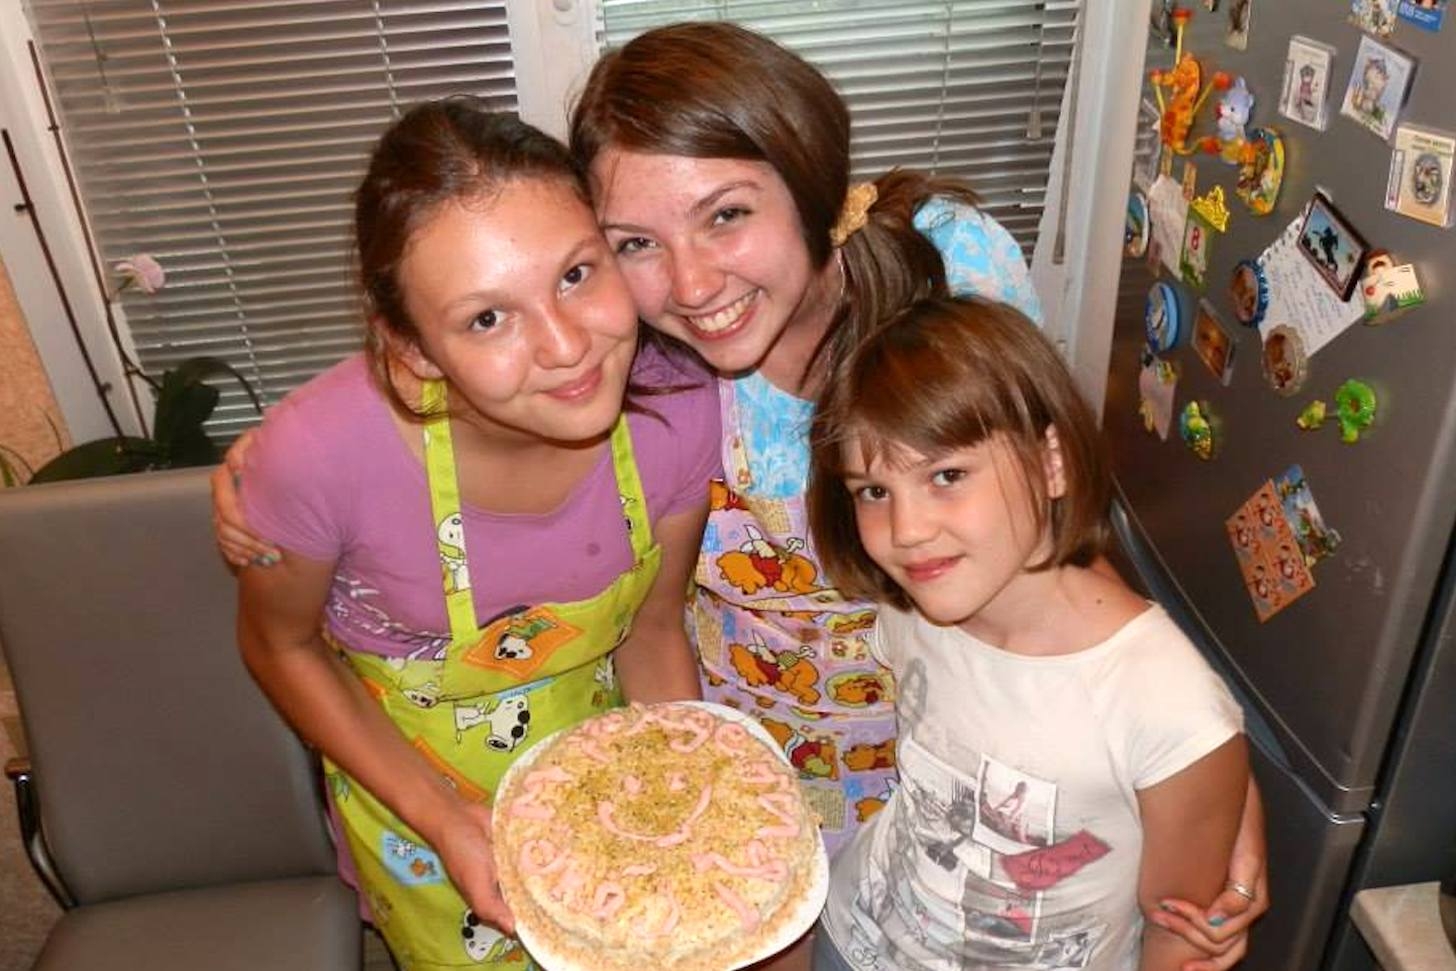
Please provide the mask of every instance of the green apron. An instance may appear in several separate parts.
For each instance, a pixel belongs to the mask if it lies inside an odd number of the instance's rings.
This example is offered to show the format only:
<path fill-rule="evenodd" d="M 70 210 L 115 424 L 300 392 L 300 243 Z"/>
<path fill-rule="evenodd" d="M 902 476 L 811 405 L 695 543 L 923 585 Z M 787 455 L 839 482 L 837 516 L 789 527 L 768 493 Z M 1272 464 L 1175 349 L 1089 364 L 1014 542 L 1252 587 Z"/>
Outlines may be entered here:
<path fill-rule="evenodd" d="M 476 620 L 465 548 L 459 492 L 448 418 L 434 419 L 424 427 L 424 456 L 441 559 L 451 638 L 449 645 L 431 657 L 385 658 L 333 641 L 403 735 L 464 797 L 488 803 L 505 769 L 525 750 L 548 735 L 622 703 L 610 654 L 623 641 L 659 570 L 661 553 L 652 538 L 626 417 L 621 416 L 610 435 L 613 466 L 634 559 L 631 569 L 589 600 L 520 607 L 481 628 Z M 330 796 L 358 873 L 358 884 L 374 920 L 403 971 L 480 965 L 520 970 L 532 966 L 520 944 L 478 921 L 452 886 L 437 855 L 393 813 L 333 764 L 326 763 Z M 430 381 L 425 388 L 425 410 L 444 409 L 444 385 Z"/>

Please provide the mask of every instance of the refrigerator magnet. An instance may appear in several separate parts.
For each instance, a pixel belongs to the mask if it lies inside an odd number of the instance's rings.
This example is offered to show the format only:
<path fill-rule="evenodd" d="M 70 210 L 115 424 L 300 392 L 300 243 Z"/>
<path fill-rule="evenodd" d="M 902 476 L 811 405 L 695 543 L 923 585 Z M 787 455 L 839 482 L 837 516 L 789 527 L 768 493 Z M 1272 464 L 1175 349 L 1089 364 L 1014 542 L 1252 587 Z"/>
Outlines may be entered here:
<path fill-rule="evenodd" d="M 1157 435 L 1160 440 L 1166 441 L 1171 427 L 1176 386 L 1179 376 L 1175 362 L 1149 354 L 1144 360 L 1139 376 L 1139 413 L 1148 432 Z"/>
<path fill-rule="evenodd" d="M 1180 275 L 1185 282 L 1196 289 L 1202 290 L 1206 284 L 1206 273 L 1211 242 L 1212 226 L 1198 211 L 1190 207 L 1187 220 L 1179 264 Z"/>
<path fill-rule="evenodd" d="M 1456 135 L 1423 126 L 1401 124 L 1395 132 L 1385 204 L 1388 210 L 1443 228 L 1451 226 L 1451 182 L 1453 162 L 1456 157 Z"/>
<path fill-rule="evenodd" d="M 1156 283 L 1150 288 L 1146 302 L 1144 323 L 1148 346 L 1153 353 L 1161 353 L 1171 349 L 1177 342 L 1181 328 L 1181 313 L 1176 288 L 1170 283 L 1164 281 Z"/>
<path fill-rule="evenodd" d="M 1376 134 L 1383 140 L 1389 140 L 1406 99 L 1416 66 L 1413 58 L 1364 34 L 1360 42 L 1340 112 Z"/>
<path fill-rule="evenodd" d="M 1234 78 L 1230 86 L 1215 105 L 1216 133 L 1211 146 L 1222 160 L 1230 164 L 1236 164 L 1239 159 L 1239 151 L 1246 138 L 1245 128 L 1249 121 L 1255 102 L 1255 97 L 1249 90 L 1245 80 L 1242 76 Z"/>
<path fill-rule="evenodd" d="M 1365 273 L 1361 283 L 1361 294 L 1365 308 L 1364 323 L 1371 325 L 1388 323 L 1409 309 L 1425 301 L 1414 267 L 1410 264 L 1396 265 L 1391 255 L 1383 250 L 1374 250 L 1367 259 Z"/>
<path fill-rule="evenodd" d="M 1139 188 L 1134 188 L 1129 194 L 1126 213 L 1124 239 L 1124 252 L 1128 257 L 1139 258 L 1145 256 L 1150 236 L 1150 224 L 1148 202 L 1145 194 Z"/>
<path fill-rule="evenodd" d="M 1262 374 L 1267 384 L 1282 396 L 1292 396 L 1302 388 L 1308 376 L 1308 359 L 1303 340 L 1295 328 L 1281 324 L 1270 328 L 1263 343 L 1261 356 Z"/>
<path fill-rule="evenodd" d="M 1353 25 L 1368 33 L 1381 37 L 1388 37 L 1395 27 L 1397 0 L 1352 0 L 1349 22 Z"/>
<path fill-rule="evenodd" d="M 1225 387 L 1231 382 L 1235 347 L 1233 340 L 1217 318 L 1211 305 L 1205 300 L 1200 302 L 1191 337 L 1191 343 L 1197 355 L 1211 373 Z"/>
<path fill-rule="evenodd" d="M 1281 187 L 1285 168 L 1285 156 L 1282 136 L 1274 128 L 1260 127 L 1252 130 L 1240 147 L 1238 160 L 1239 168 L 1235 189 L 1235 193 L 1255 215 L 1266 215 L 1272 212 Z"/>
<path fill-rule="evenodd" d="M 1180 437 L 1186 446 L 1200 459 L 1206 461 L 1211 460 L 1216 453 L 1218 444 L 1217 422 L 1206 402 L 1192 400 L 1185 405 L 1179 416 L 1179 429 Z"/>
<path fill-rule="evenodd" d="M 1322 427 L 1327 416 L 1327 406 L 1325 400 L 1317 399 L 1312 401 L 1302 410 L 1296 419 L 1296 425 L 1301 429 L 1307 431 L 1317 430 Z"/>
<path fill-rule="evenodd" d="M 1295 463 L 1273 480 L 1276 492 L 1282 504 L 1285 518 L 1305 559 L 1306 565 L 1311 567 L 1332 554 L 1339 546 L 1342 538 L 1338 532 L 1326 525 L 1315 501 L 1301 466 Z"/>
<path fill-rule="evenodd" d="M 1335 394 L 1336 415 L 1341 429 L 1341 441 L 1350 444 L 1358 442 L 1363 434 L 1373 423 L 1377 410 L 1377 399 L 1374 389 L 1366 382 L 1356 379 L 1350 379 L 1341 384 Z"/>
<path fill-rule="evenodd" d="M 1448 0 L 1399 0 L 1397 11 L 1399 18 L 1427 31 L 1439 31 L 1442 25 Z"/>
<path fill-rule="evenodd" d="M 1230 0 L 1227 12 L 1228 23 L 1225 35 L 1226 46 L 1242 51 L 1247 49 L 1249 36 L 1251 28 L 1253 0 Z"/>
<path fill-rule="evenodd" d="M 1323 193 L 1316 190 L 1307 208 L 1299 231 L 1298 249 L 1307 258 L 1318 274 L 1342 301 L 1348 301 L 1356 284 L 1360 269 L 1370 248 L 1363 238 L 1343 217 Z"/>
<path fill-rule="evenodd" d="M 1255 327 L 1263 320 L 1269 306 L 1269 290 L 1267 276 L 1261 264 L 1256 260 L 1245 259 L 1236 265 L 1231 278 L 1229 291 L 1235 317 L 1245 326 Z"/>
<path fill-rule="evenodd" d="M 1328 123 L 1328 101 L 1329 83 L 1336 50 L 1332 46 L 1301 35 L 1294 35 L 1290 40 L 1286 57 L 1279 110 L 1284 117 L 1317 130 L 1324 130 Z"/>

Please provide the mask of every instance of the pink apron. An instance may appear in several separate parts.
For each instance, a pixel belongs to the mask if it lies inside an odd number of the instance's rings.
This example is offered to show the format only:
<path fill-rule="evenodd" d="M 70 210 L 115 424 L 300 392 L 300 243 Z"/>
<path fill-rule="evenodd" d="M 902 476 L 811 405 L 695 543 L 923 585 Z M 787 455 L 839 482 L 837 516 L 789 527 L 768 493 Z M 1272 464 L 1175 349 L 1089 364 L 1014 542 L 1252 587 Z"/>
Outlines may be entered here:
<path fill-rule="evenodd" d="M 866 639 L 876 614 L 872 603 L 845 600 L 822 574 L 808 534 L 803 496 L 782 500 L 754 496 L 733 383 L 719 380 L 727 481 L 712 482 L 709 520 L 696 569 L 691 629 L 705 672 L 705 698 L 754 714 L 783 747 L 823 825 L 824 837 L 831 855 L 884 804 L 895 781 L 895 730 L 892 677 L 870 654 Z"/>

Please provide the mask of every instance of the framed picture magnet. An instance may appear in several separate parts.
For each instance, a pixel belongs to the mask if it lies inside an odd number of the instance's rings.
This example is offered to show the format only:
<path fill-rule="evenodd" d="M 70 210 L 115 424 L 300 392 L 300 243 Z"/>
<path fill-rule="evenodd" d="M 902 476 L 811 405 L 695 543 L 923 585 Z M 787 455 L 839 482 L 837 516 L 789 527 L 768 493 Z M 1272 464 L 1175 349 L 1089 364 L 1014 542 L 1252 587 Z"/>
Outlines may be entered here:
<path fill-rule="evenodd" d="M 1261 359 L 1263 377 L 1267 384 L 1282 396 L 1292 396 L 1302 388 L 1308 377 L 1308 359 L 1302 338 L 1293 327 L 1281 324 L 1270 328 L 1263 344 Z"/>
<path fill-rule="evenodd" d="M 1191 337 L 1191 343 L 1197 355 L 1211 373 L 1222 385 L 1227 386 L 1231 382 L 1236 343 L 1218 319 L 1214 310 L 1206 299 L 1199 304 Z"/>
<path fill-rule="evenodd" d="M 1316 191 L 1305 213 L 1298 235 L 1298 249 L 1310 262 L 1318 274 L 1342 301 L 1348 301 L 1355 287 L 1361 268 L 1370 248 L 1363 238 L 1344 218 L 1322 192 Z"/>
<path fill-rule="evenodd" d="M 1256 260 L 1242 260 L 1236 265 L 1231 277 L 1229 290 L 1234 316 L 1242 325 L 1256 328 L 1263 320 L 1269 306 L 1269 285 L 1263 266 Z"/>
<path fill-rule="evenodd" d="M 1441 130 L 1403 123 L 1396 128 L 1385 203 L 1387 209 L 1420 221 L 1443 228 L 1451 226 L 1451 181 L 1456 150 L 1456 136 Z"/>
<path fill-rule="evenodd" d="M 1301 35 L 1294 35 L 1289 42 L 1279 107 L 1280 114 L 1293 121 L 1317 130 L 1324 130 L 1328 123 L 1328 98 L 1330 77 L 1336 52 L 1332 46 Z"/>
<path fill-rule="evenodd" d="M 1124 253 L 1129 257 L 1142 258 L 1146 253 L 1150 237 L 1151 227 L 1147 197 L 1140 188 L 1132 188 L 1128 197 L 1125 223 L 1124 242 Z"/>
<path fill-rule="evenodd" d="M 1273 211 L 1281 187 L 1285 169 L 1285 158 L 1283 138 L 1276 130 L 1268 127 L 1259 127 L 1252 130 L 1239 149 L 1239 168 L 1234 192 L 1255 215 L 1266 215 Z"/>
<path fill-rule="evenodd" d="M 1213 231 L 1213 226 L 1199 213 L 1191 207 L 1188 214 L 1179 266 L 1180 275 L 1187 284 L 1200 290 L 1206 286 L 1206 274 Z"/>
<path fill-rule="evenodd" d="M 1377 135 L 1383 140 L 1389 140 L 1405 102 L 1416 67 L 1415 59 L 1367 35 L 1362 35 L 1340 112 Z"/>
<path fill-rule="evenodd" d="M 1161 280 L 1150 288 L 1146 302 L 1144 323 L 1148 347 L 1155 354 L 1164 352 L 1176 345 L 1181 329 L 1181 311 L 1176 288 L 1170 283 Z"/>

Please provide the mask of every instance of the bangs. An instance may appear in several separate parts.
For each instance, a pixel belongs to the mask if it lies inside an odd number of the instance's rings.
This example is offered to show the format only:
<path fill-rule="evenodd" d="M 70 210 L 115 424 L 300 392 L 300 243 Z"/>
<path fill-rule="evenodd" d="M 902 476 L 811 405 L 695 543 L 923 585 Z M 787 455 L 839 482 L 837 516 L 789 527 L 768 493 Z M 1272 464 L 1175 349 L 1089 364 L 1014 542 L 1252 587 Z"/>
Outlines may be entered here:
<path fill-rule="evenodd" d="M 924 328 L 913 332 L 882 332 L 853 359 L 833 397 L 841 413 L 833 423 L 840 448 L 857 447 L 866 465 L 877 460 L 901 469 L 912 462 L 910 451 L 932 460 L 952 451 L 977 446 L 998 432 L 1007 433 L 1012 440 L 1041 441 L 1050 422 L 1028 387 L 997 373 L 996 349 L 966 339 L 967 333 Z M 957 337 L 953 345 L 943 337 Z"/>

